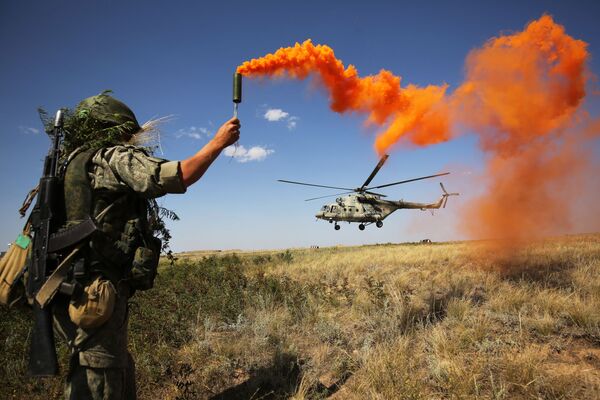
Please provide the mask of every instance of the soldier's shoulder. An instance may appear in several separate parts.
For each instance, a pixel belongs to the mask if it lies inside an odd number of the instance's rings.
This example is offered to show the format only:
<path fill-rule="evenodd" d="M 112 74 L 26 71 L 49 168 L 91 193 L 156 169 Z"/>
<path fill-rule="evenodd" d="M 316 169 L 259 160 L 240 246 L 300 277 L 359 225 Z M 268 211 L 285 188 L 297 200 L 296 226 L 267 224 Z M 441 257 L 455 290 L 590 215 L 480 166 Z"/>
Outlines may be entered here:
<path fill-rule="evenodd" d="M 101 149 L 93 156 L 95 163 L 113 165 L 122 164 L 124 163 L 129 165 L 133 159 L 138 165 L 145 165 L 149 167 L 161 164 L 169 160 L 157 157 L 152 154 L 146 148 L 127 144 L 123 144 Z"/>
<path fill-rule="evenodd" d="M 117 156 L 129 153 L 134 153 L 140 155 L 149 156 L 148 151 L 144 148 L 133 145 L 127 144 L 121 144 L 112 146 L 99 149 L 94 155 L 106 158 L 110 158 L 114 156 Z"/>
<path fill-rule="evenodd" d="M 99 150 L 110 151 L 140 151 L 146 153 L 147 153 L 147 151 L 144 147 L 137 146 L 130 144 L 120 144 L 108 147 Z"/>

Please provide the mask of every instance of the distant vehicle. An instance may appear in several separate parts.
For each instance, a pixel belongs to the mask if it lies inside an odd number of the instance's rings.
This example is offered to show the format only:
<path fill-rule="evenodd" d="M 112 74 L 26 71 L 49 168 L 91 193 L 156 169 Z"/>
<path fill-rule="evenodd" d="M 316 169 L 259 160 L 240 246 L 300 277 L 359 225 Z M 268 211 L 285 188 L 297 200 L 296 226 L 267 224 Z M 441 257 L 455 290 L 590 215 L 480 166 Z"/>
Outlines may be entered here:
<path fill-rule="evenodd" d="M 373 192 L 371 190 L 447 175 L 449 172 L 405 180 L 377 186 L 367 187 L 382 167 L 389 156 L 384 155 L 362 186 L 354 189 L 283 180 L 278 180 L 279 182 L 324 188 L 336 189 L 346 191 L 337 194 L 307 199 L 304 201 L 310 201 L 328 197 L 346 195 L 337 198 L 335 203 L 323 205 L 320 211 L 315 216 L 320 219 L 333 223 L 336 231 L 340 229 L 339 221 L 359 223 L 358 228 L 362 231 L 367 226 L 374 223 L 380 229 L 383 225 L 383 220 L 397 209 L 417 209 L 421 210 L 445 208 L 449 196 L 456 196 L 460 193 L 448 193 L 440 181 L 440 185 L 443 193 L 440 199 L 434 203 L 416 203 L 412 202 L 384 200 L 385 195 Z"/>

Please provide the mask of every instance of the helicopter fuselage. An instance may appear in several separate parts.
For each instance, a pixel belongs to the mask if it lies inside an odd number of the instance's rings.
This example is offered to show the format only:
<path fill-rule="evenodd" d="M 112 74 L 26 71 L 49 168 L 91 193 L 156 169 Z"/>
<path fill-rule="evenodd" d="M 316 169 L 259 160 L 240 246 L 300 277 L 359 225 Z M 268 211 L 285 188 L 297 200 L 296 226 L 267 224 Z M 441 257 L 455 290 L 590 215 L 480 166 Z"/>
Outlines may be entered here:
<path fill-rule="evenodd" d="M 337 198 L 335 203 L 326 204 L 316 213 L 316 218 L 326 220 L 332 222 L 343 221 L 365 223 L 381 221 L 397 209 L 400 208 L 400 204 L 396 202 L 384 200 L 377 196 L 368 194 L 353 194 L 346 196 Z"/>
<path fill-rule="evenodd" d="M 351 223 L 353 222 L 360 223 L 359 227 L 362 231 L 366 226 L 374 222 L 380 229 L 383 225 L 383 220 L 395 211 L 399 209 L 410 209 L 431 210 L 438 209 L 444 205 L 449 195 L 457 195 L 457 193 L 448 194 L 442 186 L 444 193 L 436 203 L 425 203 L 407 202 L 402 200 L 394 201 L 384 200 L 378 195 L 363 193 L 352 194 L 342 197 L 338 197 L 335 203 L 325 204 L 315 216 L 319 219 L 325 220 L 331 223 L 335 223 L 335 230 L 339 229 L 338 222 L 342 221 Z"/>

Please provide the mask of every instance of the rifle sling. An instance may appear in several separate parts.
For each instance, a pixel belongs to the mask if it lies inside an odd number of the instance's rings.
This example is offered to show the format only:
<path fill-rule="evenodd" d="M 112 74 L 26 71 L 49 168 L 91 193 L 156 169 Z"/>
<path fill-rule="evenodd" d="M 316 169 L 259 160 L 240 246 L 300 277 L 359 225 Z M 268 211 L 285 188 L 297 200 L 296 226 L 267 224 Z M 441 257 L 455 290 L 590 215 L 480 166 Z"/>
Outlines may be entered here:
<path fill-rule="evenodd" d="M 65 258 L 53 272 L 44 283 L 34 298 L 39 304 L 41 308 L 44 308 L 52 299 L 67 276 L 71 267 L 71 262 L 83 246 L 85 242 L 82 242 L 75 247 Z"/>

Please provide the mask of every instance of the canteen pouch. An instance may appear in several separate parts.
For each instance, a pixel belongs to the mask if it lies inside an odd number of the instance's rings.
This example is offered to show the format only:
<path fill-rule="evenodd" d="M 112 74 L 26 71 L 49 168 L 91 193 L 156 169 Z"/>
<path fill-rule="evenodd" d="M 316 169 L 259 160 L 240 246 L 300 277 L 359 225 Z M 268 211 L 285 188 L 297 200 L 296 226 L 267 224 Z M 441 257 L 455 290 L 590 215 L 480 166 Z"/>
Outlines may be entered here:
<path fill-rule="evenodd" d="M 153 287 L 154 281 L 157 274 L 157 270 L 159 262 L 161 247 L 162 243 L 160 239 L 153 237 L 149 241 L 147 247 L 139 247 L 136 249 L 132 266 L 128 279 L 131 287 L 136 290 L 147 290 Z"/>
<path fill-rule="evenodd" d="M 113 284 L 108 280 L 102 279 L 98 277 L 89 285 L 85 287 L 80 297 L 69 304 L 68 312 L 71 320 L 74 324 L 83 329 L 91 329 L 99 327 L 107 321 L 111 316 L 114 310 L 117 293 Z"/>

